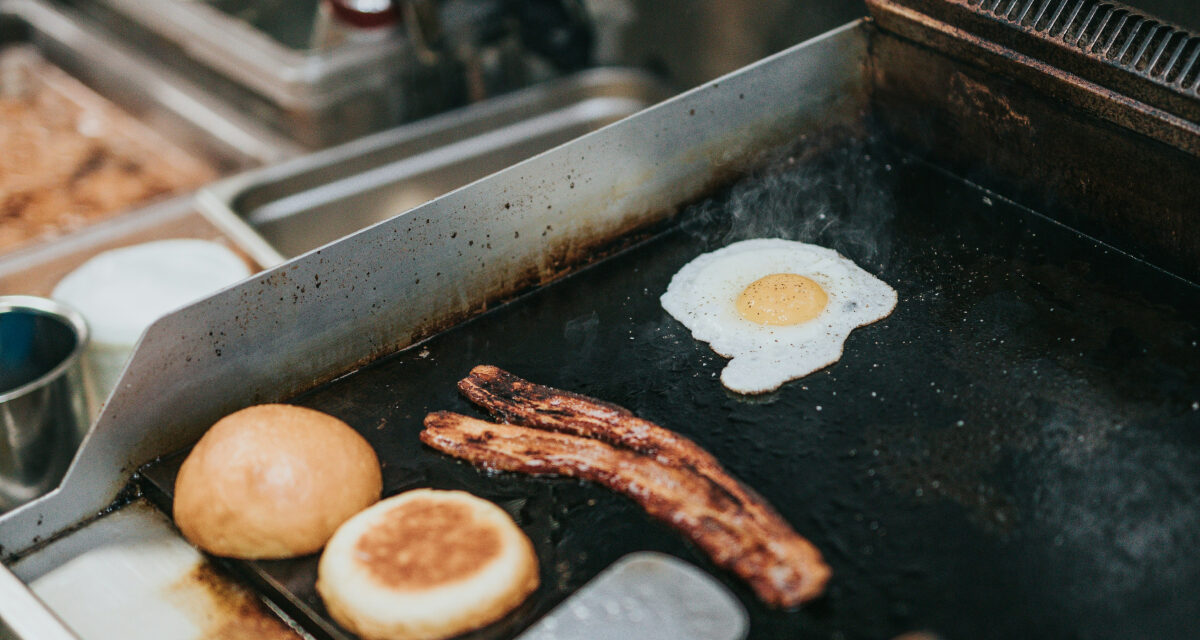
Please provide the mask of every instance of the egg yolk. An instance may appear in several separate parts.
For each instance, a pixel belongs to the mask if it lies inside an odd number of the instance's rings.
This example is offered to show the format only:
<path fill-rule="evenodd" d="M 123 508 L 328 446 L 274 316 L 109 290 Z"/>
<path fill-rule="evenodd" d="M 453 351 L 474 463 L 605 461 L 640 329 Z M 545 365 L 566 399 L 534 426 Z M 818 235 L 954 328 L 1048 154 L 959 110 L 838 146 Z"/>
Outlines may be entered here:
<path fill-rule="evenodd" d="M 787 273 L 778 273 L 765 276 L 748 285 L 737 298 L 736 304 L 739 314 L 748 321 L 759 324 L 780 326 L 797 324 L 811 320 L 821 313 L 828 301 L 827 294 L 820 285 L 808 277 Z"/>

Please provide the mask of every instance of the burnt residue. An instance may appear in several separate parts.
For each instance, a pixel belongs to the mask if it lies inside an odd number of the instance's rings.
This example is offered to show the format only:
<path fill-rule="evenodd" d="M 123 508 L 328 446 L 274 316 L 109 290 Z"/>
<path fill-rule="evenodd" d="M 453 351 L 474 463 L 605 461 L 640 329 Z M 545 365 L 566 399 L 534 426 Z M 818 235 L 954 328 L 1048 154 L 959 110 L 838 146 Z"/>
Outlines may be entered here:
<path fill-rule="evenodd" d="M 195 568 L 169 588 L 169 592 L 177 603 L 186 609 L 193 620 L 201 629 L 201 637 L 212 640 L 299 640 L 302 636 L 286 624 L 252 591 L 234 580 L 208 561 L 199 563 Z"/>
<path fill-rule="evenodd" d="M 581 229 L 568 238 L 546 245 L 538 262 L 508 275 L 503 285 L 489 290 L 483 300 L 469 308 L 450 310 L 412 328 L 405 339 L 380 345 L 348 366 L 328 371 L 310 380 L 279 392 L 280 397 L 289 397 L 331 382 L 401 350 L 408 348 L 476 316 L 509 303 L 580 270 L 644 243 L 669 227 L 680 209 L 705 200 L 734 181 L 740 175 L 731 170 L 721 170 L 715 172 L 706 185 L 697 190 L 698 195 L 690 201 L 662 210 L 627 215 L 619 223 L 595 230 Z M 280 273 L 269 276 L 276 279 L 287 278 L 286 274 Z"/>
<path fill-rule="evenodd" d="M 47 538 L 35 537 L 32 544 L 18 552 L 5 555 L 5 548 L 0 545 L 0 564 L 14 564 L 22 559 L 39 551 L 57 541 L 67 537 L 80 530 L 85 528 L 98 520 L 143 498 L 143 483 L 140 475 L 134 474 L 130 481 L 121 489 L 109 504 L 98 512 L 68 527 L 53 532 L 53 536 Z M 43 516 L 39 515 L 36 525 L 41 526 L 43 522 Z"/>
<path fill-rule="evenodd" d="M 1051 3 L 1026 3 L 1019 13 L 1011 3 L 954 0 L 929 3 L 910 0 L 867 0 L 872 14 L 886 27 L 944 48 L 982 59 L 998 55 L 1057 82 L 1076 86 L 1103 98 L 1093 106 L 1115 122 L 1127 124 L 1140 119 L 1151 135 L 1196 151 L 1195 126 L 1180 125 L 1180 120 L 1196 122 L 1198 89 L 1193 81 L 1200 62 L 1195 54 L 1200 48 L 1194 34 L 1123 7 L 1098 0 L 1060 0 L 1051 11 Z M 1158 112 L 1172 117 L 1146 116 Z M 905 5 L 920 5 L 916 12 Z M 1192 132 L 1182 136 L 1175 135 L 1188 129 Z"/>
<path fill-rule="evenodd" d="M 1009 195 L 1073 227 L 1191 279 L 1200 281 L 1200 228 L 1193 223 L 1200 196 L 1200 129 L 1196 99 L 1189 99 L 1186 117 L 1174 117 L 1151 107 L 1147 95 L 1132 86 L 1088 82 L 1056 65 L 1082 52 L 1044 51 L 1048 56 L 1031 55 L 1031 50 L 1005 48 L 1004 28 L 974 33 L 919 13 L 892 11 L 904 3 L 893 0 L 870 0 L 882 30 L 872 33 L 870 80 L 874 115 L 898 144 L 985 187 Z M 941 9 L 962 3 L 922 3 Z M 929 46 L 916 47 L 909 37 Z"/>
<path fill-rule="evenodd" d="M 385 495 L 420 487 L 464 490 L 496 502 L 510 513 L 535 543 L 541 568 L 541 587 L 519 610 L 469 638 L 511 638 L 627 552 L 652 549 L 681 557 L 724 581 L 751 613 L 751 637 L 886 639 L 919 628 L 946 638 L 1192 638 L 1200 606 L 1194 594 L 1200 571 L 1200 289 L 870 139 L 847 139 L 813 153 L 798 149 L 741 183 L 683 211 L 675 224 L 611 257 L 512 300 L 291 401 L 338 416 L 363 433 L 382 460 Z M 649 518 L 631 501 L 588 483 L 481 471 L 427 449 L 417 440 L 425 414 L 438 409 L 483 416 L 456 388 L 458 381 L 480 363 L 492 363 L 527 379 L 614 402 L 705 447 L 821 550 L 834 572 L 825 598 L 794 611 L 773 611 L 669 528 Z M 804 239 L 837 247 L 898 290 L 900 303 L 890 317 L 851 333 L 839 362 L 764 396 L 746 397 L 726 391 L 716 377 L 725 362 L 662 310 L 658 300 L 674 272 L 696 256 L 742 236 L 730 212 L 757 180 L 781 188 L 840 185 L 862 196 L 758 194 L 745 201 L 781 203 L 770 228 L 786 234 L 810 227 L 814 213 L 827 208 L 840 224 L 814 228 Z M 281 561 L 231 564 L 320 636 L 347 637 L 330 620 L 314 588 L 317 556 Z M 145 472 L 148 480 L 169 490 L 174 468 L 169 460 Z M 860 207 L 877 195 L 879 210 L 863 217 Z M 853 241 L 861 230 L 872 242 Z"/>

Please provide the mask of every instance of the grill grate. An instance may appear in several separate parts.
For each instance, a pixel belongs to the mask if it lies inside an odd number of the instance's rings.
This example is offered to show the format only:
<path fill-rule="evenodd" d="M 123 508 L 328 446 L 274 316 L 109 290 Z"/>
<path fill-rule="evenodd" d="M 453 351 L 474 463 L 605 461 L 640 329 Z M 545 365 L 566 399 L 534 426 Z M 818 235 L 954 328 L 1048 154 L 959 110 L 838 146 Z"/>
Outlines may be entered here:
<path fill-rule="evenodd" d="M 1122 4 L 1095 0 L 965 0 L 968 7 L 1020 29 L 1074 48 L 1155 83 L 1200 98 L 1200 37 L 1173 26 L 1142 15 Z"/>

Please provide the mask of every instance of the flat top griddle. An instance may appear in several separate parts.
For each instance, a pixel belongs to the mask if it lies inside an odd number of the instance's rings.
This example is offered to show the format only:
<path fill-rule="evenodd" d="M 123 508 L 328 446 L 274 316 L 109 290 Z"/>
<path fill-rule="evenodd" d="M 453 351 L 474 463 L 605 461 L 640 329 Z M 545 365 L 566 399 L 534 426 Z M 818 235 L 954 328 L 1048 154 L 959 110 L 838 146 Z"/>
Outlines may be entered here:
<path fill-rule="evenodd" d="M 1200 607 L 1200 289 L 876 142 L 842 133 L 839 141 L 814 157 L 781 156 L 761 171 L 683 212 L 675 224 L 642 244 L 292 400 L 346 420 L 372 443 L 383 462 L 385 496 L 416 487 L 461 488 L 501 504 L 530 535 L 541 561 L 542 586 L 524 606 L 471 638 L 507 638 L 529 625 L 623 554 L 642 549 L 674 554 L 714 574 L 734 591 L 751 613 L 751 638 L 889 638 L 911 629 L 931 629 L 946 638 L 1192 638 Z M 482 415 L 455 391 L 455 382 L 479 363 L 495 364 L 527 379 L 609 400 L 695 440 L 768 500 L 824 553 L 834 572 L 826 597 L 796 611 L 767 610 L 738 579 L 715 568 L 703 554 L 623 497 L 578 481 L 486 473 L 426 448 L 416 439 L 426 412 L 442 409 Z M 764 396 L 746 397 L 725 391 L 716 377 L 725 362 L 661 309 L 658 300 L 674 272 L 697 255 L 747 237 L 783 236 L 834 247 L 898 289 L 899 305 L 889 318 L 851 334 L 840 362 Z M 286 561 L 229 563 L 292 611 L 314 634 L 339 636 L 314 590 L 317 555 Z M 181 453 L 142 470 L 148 491 L 167 505 Z"/>

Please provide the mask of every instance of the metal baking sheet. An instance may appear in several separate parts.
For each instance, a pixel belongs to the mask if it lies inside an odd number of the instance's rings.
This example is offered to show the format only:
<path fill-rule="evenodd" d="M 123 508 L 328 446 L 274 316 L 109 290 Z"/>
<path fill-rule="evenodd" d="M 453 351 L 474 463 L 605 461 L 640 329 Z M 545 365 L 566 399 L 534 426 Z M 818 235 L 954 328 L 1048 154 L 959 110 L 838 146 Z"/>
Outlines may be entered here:
<path fill-rule="evenodd" d="M 300 48 L 289 47 L 252 23 L 225 11 L 219 2 L 145 2 L 138 0 L 100 0 L 80 8 L 110 29 L 167 61 L 176 70 L 260 118 L 310 150 L 319 149 L 464 104 L 466 100 L 461 68 L 447 55 L 422 56 L 423 51 L 408 37 L 331 38 L 332 42 L 317 41 Z M 289 3 L 280 13 L 303 24 L 305 9 L 316 9 L 321 3 Z M 270 13 L 269 3 L 256 3 Z"/>
<path fill-rule="evenodd" d="M 1200 606 L 1192 589 L 1200 578 L 1200 411 L 1200 289 L 878 143 L 846 132 L 813 157 L 808 142 L 716 197 L 689 207 L 674 226 L 637 247 L 290 401 L 335 415 L 358 429 L 382 457 L 385 496 L 417 486 L 466 490 L 502 505 L 531 536 L 541 561 L 542 587 L 521 609 L 471 638 L 505 638 L 522 629 L 624 554 L 647 549 L 679 556 L 719 576 L 750 611 L 752 638 L 886 638 L 919 628 L 950 638 L 1190 637 Z M 615 402 L 698 441 L 765 497 L 825 554 L 835 573 L 826 598 L 795 611 L 773 611 L 669 528 L 649 518 L 631 501 L 579 481 L 484 473 L 421 445 L 417 437 L 425 413 L 441 409 L 481 414 L 456 392 L 455 382 L 477 363 L 494 363 L 529 379 Z M 688 260 L 740 238 L 782 236 L 833 247 L 896 287 L 901 302 L 890 318 L 852 333 L 840 362 L 763 397 L 727 392 L 715 377 L 725 362 L 661 309 L 658 299 L 673 274 Z M 314 589 L 317 557 L 240 565 L 256 583 L 274 590 L 322 634 L 347 637 L 327 616 Z M 169 496 L 177 458 L 146 469 L 146 478 Z"/>

